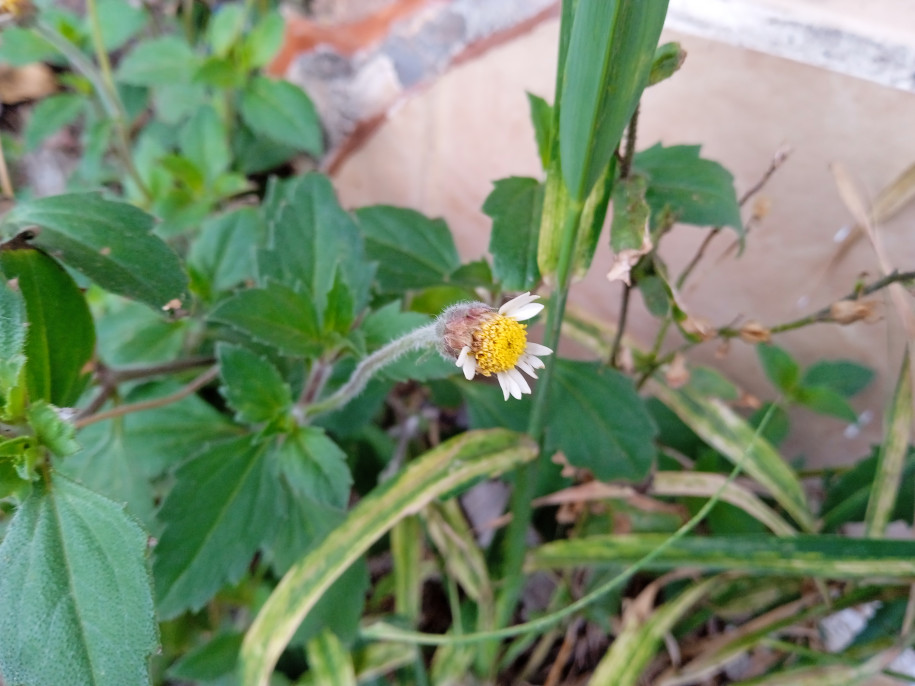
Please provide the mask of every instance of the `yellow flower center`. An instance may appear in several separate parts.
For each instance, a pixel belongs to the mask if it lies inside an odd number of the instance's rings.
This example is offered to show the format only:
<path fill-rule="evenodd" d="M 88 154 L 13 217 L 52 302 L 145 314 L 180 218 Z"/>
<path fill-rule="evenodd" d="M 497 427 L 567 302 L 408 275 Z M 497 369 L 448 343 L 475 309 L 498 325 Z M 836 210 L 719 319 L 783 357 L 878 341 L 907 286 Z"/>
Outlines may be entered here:
<path fill-rule="evenodd" d="M 526 334 L 526 326 L 514 319 L 500 314 L 495 316 L 484 323 L 473 333 L 474 340 L 473 351 L 480 373 L 486 376 L 492 374 L 506 371 L 514 367 L 526 348 L 527 339 Z"/>

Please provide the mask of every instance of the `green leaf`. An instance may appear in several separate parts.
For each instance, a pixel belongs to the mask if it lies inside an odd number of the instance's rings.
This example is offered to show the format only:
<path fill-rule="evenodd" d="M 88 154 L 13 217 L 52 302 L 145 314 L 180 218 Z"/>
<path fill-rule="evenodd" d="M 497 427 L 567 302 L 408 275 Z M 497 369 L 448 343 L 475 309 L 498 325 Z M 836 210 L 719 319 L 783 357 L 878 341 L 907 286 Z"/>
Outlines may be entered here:
<path fill-rule="evenodd" d="M 192 278 L 192 285 L 204 295 L 211 297 L 234 288 L 247 280 L 253 280 L 256 272 L 255 259 L 255 249 L 264 243 L 266 232 L 265 224 L 260 213 L 252 207 L 243 207 L 224 214 L 211 217 L 203 223 L 200 234 L 192 244 L 188 256 L 188 269 Z"/>
<path fill-rule="evenodd" d="M 309 663 L 309 673 L 317 684 L 328 684 L 332 683 L 336 686 L 356 686 L 356 678 L 352 658 L 335 634 L 326 629 L 308 642 L 306 647 Z"/>
<path fill-rule="evenodd" d="M 240 4 L 224 4 L 216 8 L 210 18 L 207 28 L 207 40 L 213 53 L 220 57 L 225 57 L 242 34 L 246 17 L 246 9 Z"/>
<path fill-rule="evenodd" d="M 0 250 L 0 268 L 7 279 L 15 278 L 25 301 L 28 324 L 25 352 L 26 358 L 26 380 L 29 396 L 32 401 L 44 400 L 59 407 L 69 407 L 75 404 L 85 385 L 84 367 L 93 356 L 95 341 L 95 333 L 91 315 L 81 292 L 70 276 L 61 266 L 41 251 L 26 248 Z"/>
<path fill-rule="evenodd" d="M 645 198 L 647 186 L 645 178 L 637 175 L 617 181 L 613 191 L 613 218 L 611 228 L 611 248 L 618 253 L 624 250 L 636 250 L 642 248 L 650 209 Z"/>
<path fill-rule="evenodd" d="M 0 400 L 4 397 L 10 390 L 18 384 L 20 372 L 26 361 L 25 354 L 27 323 L 27 315 L 25 302 L 20 291 L 12 288 L 6 283 L 6 279 L 0 275 Z"/>
<path fill-rule="evenodd" d="M 31 63 L 53 61 L 58 57 L 58 50 L 46 40 L 31 30 L 22 28 L 12 25 L 5 25 L 3 31 L 3 40 L 0 44 L 0 61 L 14 67 L 20 67 Z"/>
<path fill-rule="evenodd" d="M 681 47 L 679 43 L 673 42 L 669 42 L 658 47 L 656 51 L 650 72 L 648 83 L 649 87 L 669 78 L 678 71 L 686 59 L 687 53 Z"/>
<path fill-rule="evenodd" d="M 544 99 L 531 93 L 527 93 L 531 119 L 534 129 L 536 142 L 543 170 L 548 168 L 551 155 L 554 112 L 552 106 Z"/>
<path fill-rule="evenodd" d="M 220 388 L 220 392 L 235 412 L 236 419 L 241 422 L 254 424 L 279 419 L 289 410 L 293 402 L 290 388 L 275 367 L 265 358 L 243 347 L 219 342 L 216 349 L 223 384 Z"/>
<path fill-rule="evenodd" d="M 189 326 L 189 319 L 168 321 L 146 306 L 135 302 L 122 300 L 113 304 L 110 310 L 97 319 L 98 356 L 109 366 L 123 366 L 170 361 L 181 354 Z"/>
<path fill-rule="evenodd" d="M 643 0 L 639 2 L 625 2 L 621 0 L 578 0 L 576 7 L 562 79 L 558 133 L 563 177 L 572 197 L 582 203 L 607 167 L 647 83 L 656 48 L 667 10 L 667 0 Z"/>
<path fill-rule="evenodd" d="M 347 505 L 352 484 L 352 477 L 346 462 L 346 454 L 320 428 L 305 427 L 297 429 L 288 435 L 275 454 L 280 470 L 296 497 L 341 509 Z"/>
<path fill-rule="evenodd" d="M 84 96 L 72 93 L 64 93 L 47 97 L 41 100 L 31 112 L 24 134 L 25 150 L 31 151 L 37 148 L 40 143 L 50 135 L 71 124 L 78 118 L 83 111 L 87 101 Z"/>
<path fill-rule="evenodd" d="M 535 445 L 515 433 L 497 429 L 492 431 L 468 432 L 445 442 L 408 465 L 405 469 L 364 498 L 350 512 L 345 521 L 320 544 L 290 569 L 262 608 L 247 634 L 242 649 L 242 681 L 249 684 L 266 684 L 277 660 L 299 625 L 330 585 L 403 517 L 417 511 L 436 498 L 483 476 L 494 476 L 534 458 L 538 452 Z"/>
<path fill-rule="evenodd" d="M 158 118 L 163 124 L 174 125 L 178 124 L 208 103 L 207 90 L 204 85 L 197 83 L 173 83 L 156 87 L 152 95 L 154 108 Z"/>
<path fill-rule="evenodd" d="M 96 5 L 95 12 L 99 20 L 102 42 L 107 51 L 112 52 L 121 47 L 144 28 L 148 19 L 147 13 L 141 6 L 137 7 L 119 0 L 98 0 Z M 91 17 L 87 14 L 84 27 L 85 35 L 91 35 Z"/>
<path fill-rule="evenodd" d="M 905 466 L 905 462 L 912 433 L 911 427 L 913 415 L 913 394 L 910 353 L 906 350 L 901 367 L 895 391 L 885 417 L 884 439 L 878 453 L 877 469 L 870 496 L 865 520 L 866 524 L 866 534 L 870 537 L 881 537 L 886 535 L 885 531 L 898 498 Z"/>
<path fill-rule="evenodd" d="M 42 229 L 31 242 L 83 274 L 110 292 L 144 302 L 157 308 L 185 294 L 186 278 L 176 253 L 158 237 L 150 233 L 154 224 L 154 218 L 130 204 L 106 200 L 97 193 L 81 194 L 67 194 L 36 199 L 18 204 L 6 217 L 5 223 L 22 226 L 37 225 Z"/>
<path fill-rule="evenodd" d="M 681 538 L 665 546 L 647 565 L 649 569 L 673 569 L 689 567 L 707 571 L 740 571 L 759 574 L 843 579 L 877 577 L 904 580 L 915 574 L 915 541 L 865 539 L 826 535 L 800 535 L 789 537 L 749 535 Z M 628 565 L 655 551 L 669 536 L 662 534 L 642 534 L 638 535 L 606 535 L 560 541 L 543 545 L 532 553 L 529 570 L 564 568 L 598 564 Z"/>
<path fill-rule="evenodd" d="M 801 382 L 801 386 L 823 386 L 831 389 L 846 397 L 851 397 L 864 390 L 871 382 L 875 375 L 872 369 L 849 360 L 819 360 L 806 369 Z"/>
<path fill-rule="evenodd" d="M 153 566 L 159 616 L 169 620 L 187 609 L 198 610 L 225 584 L 238 582 L 248 567 L 252 557 L 276 520 L 278 512 L 275 480 L 266 454 L 270 448 L 270 442 L 254 443 L 250 437 L 245 436 L 208 447 L 180 467 L 175 474 L 175 484 L 162 506 L 158 516 L 165 526 L 156 548 Z"/>
<path fill-rule="evenodd" d="M 419 289 L 447 282 L 449 275 L 461 265 L 453 239 L 446 223 L 440 219 L 430 219 L 413 210 L 380 205 L 358 209 L 356 216 L 365 236 L 366 252 L 369 258 L 378 262 L 377 282 L 383 292 L 400 293 L 410 289 Z"/>
<path fill-rule="evenodd" d="M 719 400 L 705 398 L 688 388 L 677 390 L 658 384 L 653 387 L 654 394 L 679 416 L 682 421 L 686 424 L 709 445 L 717 450 L 733 464 L 740 464 L 743 470 L 768 490 L 773 497 L 803 529 L 810 531 L 815 528 L 815 523 L 806 501 L 805 493 L 795 473 L 783 460 L 775 449 L 740 417 Z"/>
<path fill-rule="evenodd" d="M 680 222 L 702 226 L 732 226 L 742 237 L 743 227 L 732 175 L 718 163 L 699 157 L 700 146 L 677 146 L 665 147 L 656 145 L 635 155 L 633 168 L 648 178 L 648 188 L 646 196 L 654 219 L 666 210 L 672 211 Z"/>
<path fill-rule="evenodd" d="M 62 468 L 113 499 L 135 503 L 129 494 L 134 491 L 130 482 L 142 478 L 158 478 L 173 466 L 179 464 L 200 450 L 202 446 L 237 436 L 240 431 L 226 416 L 194 394 L 170 404 L 127 415 L 112 421 L 95 423 L 80 431 L 78 438 L 84 450 L 66 460 Z M 146 384 L 125 397 L 125 402 L 138 402 L 161 398 L 177 391 L 181 386 L 176 382 Z"/>
<path fill-rule="evenodd" d="M 228 134 L 223 121 L 210 105 L 199 108 L 182 129 L 179 135 L 179 140 L 182 153 L 189 160 L 201 171 L 207 184 L 211 185 L 215 179 L 229 167 L 231 160 L 231 153 L 228 142 Z"/>
<path fill-rule="evenodd" d="M 325 176 L 313 173 L 271 187 L 265 205 L 265 213 L 270 231 L 268 247 L 258 254 L 258 268 L 262 279 L 269 277 L 292 287 L 305 286 L 310 294 L 320 321 L 323 317 L 328 293 L 333 287 L 338 274 L 353 296 L 355 311 L 361 311 L 367 302 L 373 270 L 366 262 L 362 237 L 352 217 L 340 207 L 329 179 Z"/>
<path fill-rule="evenodd" d="M 858 421 L 858 415 L 843 396 L 830 388 L 819 386 L 812 387 L 798 387 L 791 396 L 794 401 L 816 412 L 835 417 L 852 424 Z"/>
<path fill-rule="evenodd" d="M 138 86 L 166 86 L 178 84 L 188 84 L 200 60 L 189 45 L 182 39 L 173 35 L 140 41 L 124 58 L 116 70 L 115 77 L 120 82 Z"/>
<path fill-rule="evenodd" d="M 232 677 L 234 674 L 243 637 L 241 633 L 220 633 L 201 646 L 197 646 L 186 653 L 176 662 L 167 669 L 167 676 L 171 679 L 187 682 L 208 683 L 224 677 Z"/>
<path fill-rule="evenodd" d="M 8 528 L 0 549 L 0 668 L 6 684 L 90 684 L 118 686 L 149 685 L 148 660 L 158 644 L 149 577 L 146 564 L 147 535 L 116 504 L 55 473 L 47 490 L 40 485 L 22 504 Z"/>
<path fill-rule="evenodd" d="M 622 480 L 638 481 L 644 478 L 651 468 L 656 452 L 654 445 L 657 429 L 642 400 L 636 392 L 631 380 L 618 372 L 598 364 L 557 359 L 549 401 L 550 421 L 547 428 L 545 448 L 548 452 L 561 450 L 572 465 L 590 470 L 598 480 Z"/>
<path fill-rule="evenodd" d="M 493 256 L 493 271 L 505 290 L 525 291 L 530 290 L 539 282 L 540 274 L 537 264 L 537 252 L 541 219 L 540 214 L 543 204 L 543 185 L 534 178 L 511 177 L 495 181 L 493 189 L 482 206 L 483 212 L 493 220 L 489 249 Z"/>
<path fill-rule="evenodd" d="M 298 87 L 286 81 L 276 81 L 260 76 L 254 76 L 246 85 L 241 94 L 240 112 L 243 120 L 254 132 L 317 157 L 323 153 L 323 136 L 317 113 L 312 102 L 305 92 Z"/>
<path fill-rule="evenodd" d="M 658 276 L 652 274 L 638 279 L 636 284 L 641 294 L 647 310 L 655 317 L 666 317 L 670 310 L 671 296 L 667 283 Z"/>
<path fill-rule="evenodd" d="M 475 429 L 483 429 L 503 427 L 522 433 L 526 431 L 532 404 L 532 396 L 525 395 L 518 401 L 506 402 L 498 384 L 487 384 L 477 380 L 468 383 L 457 381 L 458 387 L 467 404 L 469 418 L 471 427 Z"/>
<path fill-rule="evenodd" d="M 81 446 L 74 440 L 75 430 L 73 424 L 61 418 L 56 409 L 43 401 L 39 400 L 31 403 L 27 410 L 27 417 L 38 441 L 54 454 L 60 457 L 65 457 L 78 451 Z"/>
<path fill-rule="evenodd" d="M 270 11 L 264 15 L 245 39 L 245 45 L 249 57 L 250 67 L 255 68 L 260 68 L 267 65 L 282 45 L 285 25 L 281 15 L 276 11 Z"/>
<path fill-rule="evenodd" d="M 279 283 L 269 281 L 266 288 L 244 290 L 220 303 L 210 314 L 210 321 L 226 324 L 289 355 L 306 357 L 319 354 L 322 349 L 318 318 L 311 298 Z"/>
<path fill-rule="evenodd" d="M 723 399 L 729 401 L 737 401 L 740 397 L 740 392 L 734 384 L 718 371 L 709 367 L 697 366 L 690 369 L 689 388 L 701 395 Z"/>
<path fill-rule="evenodd" d="M 764 372 L 771 383 L 782 392 L 789 396 L 793 394 L 798 385 L 800 378 L 800 366 L 784 349 L 772 344 L 758 344 L 756 348 L 757 354 Z"/>

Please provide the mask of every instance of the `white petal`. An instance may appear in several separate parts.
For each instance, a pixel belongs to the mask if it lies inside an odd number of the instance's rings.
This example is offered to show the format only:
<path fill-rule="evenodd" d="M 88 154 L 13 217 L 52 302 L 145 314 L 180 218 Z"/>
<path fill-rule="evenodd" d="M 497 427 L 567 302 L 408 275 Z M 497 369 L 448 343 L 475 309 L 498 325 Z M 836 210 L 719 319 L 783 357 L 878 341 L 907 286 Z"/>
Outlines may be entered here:
<path fill-rule="evenodd" d="M 497 373 L 497 378 L 502 389 L 503 390 L 504 400 L 507 401 L 510 393 L 509 382 L 508 376 L 501 372 Z"/>
<path fill-rule="evenodd" d="M 508 316 L 513 316 L 514 312 L 522 308 L 540 297 L 537 295 L 531 295 L 529 291 L 508 301 L 499 308 L 499 313 Z"/>
<path fill-rule="evenodd" d="M 524 354 L 518 361 L 523 361 L 532 367 L 536 369 L 541 369 L 545 368 L 545 363 L 538 358 L 532 355 L 528 354 Z"/>
<path fill-rule="evenodd" d="M 522 396 L 522 392 L 520 387 L 511 375 L 510 370 L 505 372 L 499 372 L 498 376 L 505 381 L 505 385 L 508 389 L 511 396 L 520 400 Z"/>
<path fill-rule="evenodd" d="M 540 356 L 552 354 L 553 350 L 543 345 L 528 341 L 530 342 L 527 342 L 525 352 L 531 355 Z"/>
<path fill-rule="evenodd" d="M 472 380 L 474 377 L 477 370 L 476 362 L 473 357 L 468 357 L 463 366 L 462 367 L 463 372 L 467 380 Z"/>
<path fill-rule="evenodd" d="M 516 362 L 516 366 L 533 378 L 538 378 L 536 373 L 534 367 L 525 360 L 523 356 Z"/>
<path fill-rule="evenodd" d="M 468 346 L 464 346 L 461 350 L 456 362 L 456 366 L 463 367 L 470 352 L 471 352 L 471 348 Z"/>
<path fill-rule="evenodd" d="M 518 370 L 513 368 L 507 371 L 507 373 L 511 379 L 519 388 L 522 394 L 530 394 L 531 390 L 526 380 Z"/>
<path fill-rule="evenodd" d="M 518 321 L 525 321 L 539 314 L 545 307 L 541 304 L 537 303 L 530 303 L 516 310 L 509 316 Z"/>

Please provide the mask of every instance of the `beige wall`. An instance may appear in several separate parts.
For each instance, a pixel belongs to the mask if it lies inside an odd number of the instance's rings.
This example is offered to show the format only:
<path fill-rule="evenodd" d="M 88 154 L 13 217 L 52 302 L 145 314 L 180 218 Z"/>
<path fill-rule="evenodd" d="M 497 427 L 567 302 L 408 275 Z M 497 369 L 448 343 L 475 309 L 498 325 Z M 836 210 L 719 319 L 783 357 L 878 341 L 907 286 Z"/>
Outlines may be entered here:
<path fill-rule="evenodd" d="M 771 201 L 771 213 L 753 230 L 743 257 L 717 263 L 717 257 L 731 242 L 731 234 L 722 234 L 683 295 L 692 311 L 721 326 L 741 317 L 773 323 L 794 319 L 847 292 L 862 271 L 877 275 L 876 263 L 866 242 L 860 242 L 825 282 L 817 286 L 818 276 L 834 248 L 833 235 L 851 220 L 839 200 L 827 165 L 834 160 L 846 163 L 872 195 L 915 160 L 915 95 L 709 40 L 667 32 L 665 40 L 679 40 L 690 55 L 679 75 L 647 92 L 640 128 L 640 148 L 655 143 L 702 143 L 704 155 L 721 162 L 734 172 L 738 193 L 755 184 L 778 148 L 788 143 L 794 152 L 762 193 Z M 341 167 L 335 178 L 344 204 L 390 203 L 409 206 L 449 221 L 465 258 L 485 254 L 490 223 L 479 210 L 493 180 L 510 175 L 540 175 L 523 91 L 528 90 L 551 99 L 558 24 L 553 20 L 511 43 L 450 71 L 426 90 L 408 99 L 370 140 Z M 824 325 L 777 339 L 806 364 L 823 357 L 848 357 L 875 367 L 881 381 L 854 402 L 857 411 L 878 412 L 891 389 L 901 349 L 901 334 L 889 315 L 889 323 L 843 327 Z M 876 417 L 857 439 L 844 438 L 842 423 L 832 420 L 809 421 L 806 413 L 791 440 L 787 456 L 804 453 L 816 463 L 848 463 L 880 436 L 880 420 Z M 611 258 L 604 239 L 589 280 L 573 289 L 573 301 L 601 317 L 615 318 L 620 292 L 603 279 Z M 909 208 L 882 228 L 890 252 L 900 269 L 915 269 L 915 208 Z M 770 396 L 750 346 L 737 342 L 725 360 L 713 362 L 753 393 Z M 688 260 L 707 230 L 681 226 L 664 242 L 662 253 L 675 272 Z M 642 310 L 639 298 L 630 331 L 647 344 L 657 326 Z M 714 342 L 697 351 L 692 359 L 711 362 Z M 798 297 L 809 296 L 809 305 L 798 308 Z"/>

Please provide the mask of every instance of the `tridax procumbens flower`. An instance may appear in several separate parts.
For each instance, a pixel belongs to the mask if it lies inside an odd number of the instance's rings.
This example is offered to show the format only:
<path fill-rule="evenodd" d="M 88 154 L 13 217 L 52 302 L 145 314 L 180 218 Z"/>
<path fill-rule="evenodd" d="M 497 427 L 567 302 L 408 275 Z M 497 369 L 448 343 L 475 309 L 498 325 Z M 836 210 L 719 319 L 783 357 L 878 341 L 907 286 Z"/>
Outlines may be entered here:
<path fill-rule="evenodd" d="M 540 297 L 527 292 L 507 302 L 497 310 L 482 302 L 462 303 L 450 307 L 441 314 L 436 323 L 440 351 L 462 369 L 466 378 L 470 380 L 478 373 L 484 376 L 496 375 L 507 401 L 509 395 L 518 399 L 532 391 L 519 369 L 536 379 L 535 370 L 545 366 L 538 356 L 551 354 L 552 350 L 547 347 L 527 340 L 526 325 L 519 323 L 537 315 L 545 306 L 533 301 Z"/>

